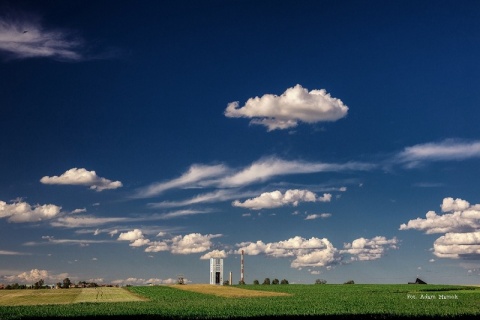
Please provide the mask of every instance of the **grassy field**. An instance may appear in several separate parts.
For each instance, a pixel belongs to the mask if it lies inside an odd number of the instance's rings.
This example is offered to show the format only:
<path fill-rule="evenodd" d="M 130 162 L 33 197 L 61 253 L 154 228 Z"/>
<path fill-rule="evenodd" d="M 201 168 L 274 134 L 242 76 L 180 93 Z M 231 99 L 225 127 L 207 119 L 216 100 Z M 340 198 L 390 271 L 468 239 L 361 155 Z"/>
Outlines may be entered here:
<path fill-rule="evenodd" d="M 184 285 L 179 290 L 179 286 L 133 287 L 127 289 L 136 296 L 144 297 L 147 301 L 121 302 L 113 302 L 105 297 L 102 302 L 90 302 L 103 300 L 91 297 L 80 302 L 77 298 L 61 304 L 30 306 L 0 306 L 0 319 L 26 319 L 83 317 L 135 319 L 173 319 L 260 318 L 283 318 L 300 317 L 353 318 L 359 316 L 372 319 L 399 318 L 431 318 L 448 317 L 449 319 L 476 316 L 480 315 L 480 288 L 474 287 L 434 285 L 356 285 L 285 285 L 226 287 Z M 269 296 L 256 296 L 256 291 L 267 293 L 286 293 L 289 295 Z M 70 295 L 69 290 L 49 290 L 63 292 L 66 296 Z M 1 292 L 0 301 L 4 299 L 6 290 Z M 53 300 L 63 298 L 51 296 Z M 184 290 L 190 287 L 195 291 Z M 223 292 L 224 296 L 219 296 L 219 292 Z"/>
<path fill-rule="evenodd" d="M 64 290 L 0 290 L 0 306 L 19 306 L 36 305 L 59 304 L 67 304 L 87 302 L 116 302 L 139 301 L 146 300 L 122 288 L 106 287 L 100 287 L 98 288 L 79 288 Z"/>

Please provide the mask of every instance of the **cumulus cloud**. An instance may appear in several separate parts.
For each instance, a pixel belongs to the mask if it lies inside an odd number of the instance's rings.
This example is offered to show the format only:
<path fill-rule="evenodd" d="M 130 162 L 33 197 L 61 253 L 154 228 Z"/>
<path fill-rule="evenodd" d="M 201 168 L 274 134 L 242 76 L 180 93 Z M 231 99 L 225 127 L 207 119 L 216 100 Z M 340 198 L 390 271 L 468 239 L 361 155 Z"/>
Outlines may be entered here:
<path fill-rule="evenodd" d="M 197 233 L 192 233 L 184 236 L 179 235 L 172 238 L 171 251 L 174 254 L 188 254 L 204 252 L 210 249 L 212 245 L 211 239 L 223 236 L 221 234 L 217 234 L 213 235 L 212 234 L 204 235 Z"/>
<path fill-rule="evenodd" d="M 214 250 L 212 251 L 207 253 L 201 256 L 200 259 L 204 260 L 208 260 L 212 258 L 225 258 L 228 256 L 225 250 Z"/>
<path fill-rule="evenodd" d="M 439 237 L 434 243 L 434 255 L 440 258 L 450 258 L 454 259 L 463 258 L 470 259 L 468 258 L 473 258 L 480 259 L 480 231 L 475 232 L 459 233 L 447 233 L 443 236 Z"/>
<path fill-rule="evenodd" d="M 457 198 L 448 197 L 443 199 L 441 207 L 444 214 L 439 215 L 432 211 L 427 212 L 426 219 L 418 218 L 407 222 L 409 223 L 400 225 L 400 230 L 406 230 L 411 229 L 423 231 L 427 234 L 444 233 L 444 235 L 438 238 L 433 245 L 433 254 L 439 258 L 464 259 L 480 259 L 480 225 L 480 204 L 472 205 L 467 201 Z"/>
<path fill-rule="evenodd" d="M 40 205 L 38 204 L 33 206 L 27 203 L 22 201 L 16 202 L 9 204 L 3 201 L 0 201 L 0 218 L 6 218 L 10 222 L 18 223 L 31 222 L 37 222 L 52 219 L 59 215 L 61 211 L 61 207 L 51 204 Z"/>
<path fill-rule="evenodd" d="M 247 208 L 255 210 L 270 208 L 275 208 L 283 206 L 290 205 L 297 206 L 301 202 L 329 202 L 331 199 L 331 194 L 326 193 L 321 197 L 317 197 L 317 195 L 309 190 L 304 190 L 294 189 L 292 190 L 288 190 L 283 193 L 278 190 L 271 192 L 266 192 L 255 198 L 249 199 L 241 203 L 238 199 L 232 203 L 233 206 Z"/>
<path fill-rule="evenodd" d="M 404 150 L 397 155 L 396 160 L 402 163 L 405 163 L 407 167 L 415 167 L 425 162 L 440 161 L 463 160 L 473 158 L 480 158 L 480 141 L 476 141 L 468 142 L 449 139 L 438 143 L 430 143 L 420 144 L 405 148 Z"/>
<path fill-rule="evenodd" d="M 130 246 L 133 247 L 139 247 L 143 246 L 148 245 L 150 244 L 150 240 L 145 238 L 142 231 L 139 229 L 135 229 L 127 232 L 121 233 L 117 239 L 119 241 L 131 241 Z"/>
<path fill-rule="evenodd" d="M 24 15 L 20 15 L 15 18 L 0 17 L 0 50 L 12 58 L 17 59 L 34 58 L 38 57 L 43 58 L 52 58 L 60 60 L 78 61 L 84 59 L 80 51 L 83 46 L 83 42 L 79 39 L 73 36 L 64 30 L 45 28 L 37 17 Z"/>
<path fill-rule="evenodd" d="M 40 182 L 44 184 L 74 185 L 78 185 L 90 187 L 90 188 L 99 192 L 104 190 L 111 189 L 116 189 L 122 187 L 122 183 L 119 181 L 112 181 L 108 179 L 97 176 L 96 171 L 88 171 L 83 168 L 73 168 L 58 176 L 45 176 L 40 179 Z"/>
<path fill-rule="evenodd" d="M 154 242 L 150 242 L 149 246 L 145 249 L 145 252 L 156 252 L 169 251 L 170 249 L 170 248 L 169 244 L 165 241 L 152 241 Z"/>
<path fill-rule="evenodd" d="M 368 261 L 369 260 L 376 260 L 382 257 L 388 249 L 397 249 L 398 247 L 399 240 L 395 238 L 389 239 L 383 236 L 377 236 L 371 239 L 361 238 L 355 240 L 351 243 L 344 243 L 344 250 L 339 251 L 342 253 L 347 253 L 352 255 L 352 260 Z"/>
<path fill-rule="evenodd" d="M 444 199 L 441 207 L 443 212 L 451 212 L 440 215 L 433 211 L 426 212 L 426 219 L 419 218 L 411 220 L 407 223 L 400 226 L 399 230 L 406 230 L 411 229 L 423 231 L 427 234 L 455 232 L 470 232 L 478 230 L 480 227 L 480 205 L 471 206 L 468 202 L 461 199 L 454 199 L 449 197 Z"/>
<path fill-rule="evenodd" d="M 307 239 L 297 236 L 284 241 L 265 243 L 263 241 L 251 242 L 244 242 L 236 245 L 239 248 L 236 253 L 240 253 L 243 250 L 246 255 L 257 255 L 262 253 L 275 258 L 292 257 L 291 268 L 312 267 L 321 267 L 334 265 L 340 263 L 342 257 L 340 256 L 338 251 L 328 239 L 324 238 L 322 239 L 314 237 Z"/>
<path fill-rule="evenodd" d="M 249 124 L 264 125 L 268 131 L 291 128 L 297 126 L 299 122 L 312 123 L 330 121 L 336 121 L 346 116 L 349 108 L 339 99 L 333 97 L 323 89 L 309 91 L 300 85 L 296 86 L 289 88 L 280 96 L 270 94 L 266 94 L 261 97 L 257 97 L 248 99 L 244 106 L 240 107 L 238 102 L 233 102 L 229 103 L 224 113 L 226 117 L 235 118 L 243 117 L 252 119 Z"/>
<path fill-rule="evenodd" d="M 211 234 L 203 235 L 199 233 L 190 233 L 192 234 L 174 236 L 173 238 L 160 241 L 151 241 L 145 238 L 141 230 L 135 229 L 125 233 L 121 233 L 117 240 L 129 241 L 131 242 L 130 246 L 142 246 L 147 245 L 145 252 L 157 252 L 168 251 L 174 254 L 191 254 L 204 252 L 209 250 L 212 246 L 212 239 L 223 236 L 220 234 Z"/>
<path fill-rule="evenodd" d="M 69 277 L 68 273 L 54 274 L 49 273 L 47 270 L 33 269 L 27 272 L 23 272 L 17 275 L 5 276 L 4 278 L 9 282 L 15 282 L 27 284 L 31 284 L 38 281 L 42 279 L 46 282 L 54 282 L 61 281 L 67 277 Z"/>
<path fill-rule="evenodd" d="M 457 211 L 461 211 L 466 210 L 469 206 L 470 208 L 470 203 L 467 201 L 457 198 L 458 199 L 454 199 L 451 197 L 446 197 L 448 198 L 444 198 L 442 203 L 441 208 L 443 212 Z"/>
<path fill-rule="evenodd" d="M 134 230 L 123 233 L 120 233 L 120 234 L 117 240 L 124 241 L 134 241 L 138 239 L 143 239 L 144 237 L 144 236 L 141 230 L 137 229 L 134 229 Z"/>

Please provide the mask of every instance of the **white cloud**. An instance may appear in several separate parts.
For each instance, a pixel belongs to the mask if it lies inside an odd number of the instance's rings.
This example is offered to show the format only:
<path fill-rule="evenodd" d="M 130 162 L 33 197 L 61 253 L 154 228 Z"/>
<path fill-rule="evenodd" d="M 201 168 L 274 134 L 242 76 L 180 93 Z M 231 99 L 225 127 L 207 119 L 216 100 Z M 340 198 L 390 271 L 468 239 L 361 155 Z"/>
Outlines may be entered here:
<path fill-rule="evenodd" d="M 423 231 L 428 234 L 441 233 L 446 233 L 434 242 L 433 247 L 433 254 L 440 258 L 460 259 L 459 258 L 469 259 L 473 258 L 478 259 L 480 256 L 480 226 L 480 204 L 472 205 L 468 202 L 459 198 L 455 199 L 449 197 L 443 199 L 441 206 L 442 212 L 449 212 L 442 215 L 438 215 L 433 211 L 429 211 L 426 215 L 426 219 L 418 218 L 400 226 L 400 230 L 404 230 L 411 229 Z"/>
<path fill-rule="evenodd" d="M 284 160 L 273 156 L 264 158 L 254 162 L 248 166 L 240 169 L 234 170 L 224 165 L 216 165 L 212 166 L 204 165 L 192 165 L 189 170 L 180 176 L 169 181 L 156 183 L 138 190 L 132 198 L 144 198 L 153 197 L 159 195 L 167 190 L 177 188 L 199 188 L 212 187 L 221 189 L 198 195 L 190 199 L 178 201 L 165 201 L 157 203 L 151 203 L 150 206 L 158 208 L 163 208 L 176 207 L 202 203 L 207 203 L 231 200 L 237 198 L 244 196 L 253 196 L 253 192 L 243 192 L 239 195 L 237 190 L 227 190 L 223 188 L 236 188 L 260 182 L 266 181 L 276 176 L 325 172 L 364 171 L 373 169 L 375 165 L 367 163 L 351 162 L 341 164 Z"/>
<path fill-rule="evenodd" d="M 24 243 L 23 245 L 28 246 L 47 245 L 72 245 L 89 246 L 90 244 L 111 243 L 114 241 L 104 240 L 98 240 L 76 239 L 55 239 L 54 237 L 48 236 L 44 236 L 41 238 L 48 241 L 44 242 L 35 242 L 33 241 Z"/>
<path fill-rule="evenodd" d="M 158 195 L 170 189 L 179 188 L 194 187 L 199 185 L 195 185 L 204 180 L 208 180 L 221 175 L 225 174 L 228 170 L 224 165 L 201 165 L 195 164 L 190 167 L 188 171 L 179 177 L 169 181 L 151 184 L 150 186 L 143 188 L 139 189 L 134 197 L 135 198 L 144 198 L 153 197 Z"/>
<path fill-rule="evenodd" d="M 303 190 L 295 189 L 293 190 L 288 190 L 283 194 L 278 190 L 271 192 L 266 192 L 255 198 L 249 199 L 242 202 L 237 200 L 232 203 L 233 206 L 247 208 L 257 210 L 268 208 L 275 208 L 283 206 L 290 205 L 297 206 L 301 202 L 329 202 L 331 199 L 331 194 L 326 193 L 321 197 L 319 197 L 314 193 L 308 190 Z"/>
<path fill-rule="evenodd" d="M 37 18 L 31 16 L 29 17 L 23 16 L 16 19 L 8 19 L 0 17 L 0 51 L 6 52 L 11 58 L 20 59 L 42 57 L 54 58 L 61 60 L 68 60 L 75 61 L 84 59 L 79 51 L 82 46 L 82 41 L 71 36 L 66 32 L 62 30 L 51 30 L 45 29 Z"/>
<path fill-rule="evenodd" d="M 210 249 L 212 245 L 211 239 L 223 236 L 221 234 L 217 234 L 213 235 L 212 234 L 204 235 L 197 233 L 192 233 L 184 236 L 179 235 L 172 238 L 171 251 L 174 254 L 187 254 L 204 252 Z"/>
<path fill-rule="evenodd" d="M 155 208 L 166 208 L 179 207 L 196 204 L 205 203 L 221 202 L 231 200 L 240 197 L 245 196 L 250 196 L 256 194 L 252 192 L 240 192 L 234 189 L 222 189 L 211 192 L 200 194 L 193 197 L 189 199 L 177 201 L 166 201 L 155 203 L 150 203 L 149 206 Z"/>
<path fill-rule="evenodd" d="M 300 85 L 296 85 L 295 87 L 289 88 L 280 96 L 270 94 L 266 94 L 261 97 L 250 98 L 243 107 L 239 107 L 239 103 L 235 102 L 229 103 L 224 113 L 226 117 L 235 118 L 243 117 L 252 119 L 250 123 L 262 125 L 266 126 L 268 131 L 279 129 L 285 129 L 295 127 L 301 122 L 312 123 L 328 121 L 336 121 L 346 116 L 349 108 L 339 99 L 331 97 L 324 89 L 308 91 Z"/>
<path fill-rule="evenodd" d="M 172 238 L 161 241 L 151 241 L 145 242 L 141 245 L 148 245 L 144 252 L 156 252 L 169 251 L 174 254 L 188 254 L 199 253 L 207 251 L 212 247 L 212 239 L 223 236 L 220 234 L 211 234 L 203 235 L 199 233 L 193 233 L 185 235 L 179 235 Z M 144 239 L 143 235 L 139 229 L 132 231 L 124 236 L 125 239 Z"/>
<path fill-rule="evenodd" d="M 466 201 L 458 198 L 456 199 L 451 198 L 453 197 L 446 197 L 448 198 L 444 198 L 441 207 L 442 211 L 445 212 L 457 211 L 457 210 L 461 211 L 465 210 L 470 206 L 469 202 Z"/>
<path fill-rule="evenodd" d="M 440 258 L 451 258 L 455 259 L 462 258 L 468 258 L 475 257 L 478 259 L 480 256 L 480 231 L 475 232 L 459 233 L 447 233 L 443 236 L 439 237 L 434 243 L 434 255 Z"/>
<path fill-rule="evenodd" d="M 400 225 L 399 230 L 406 230 L 411 229 L 423 231 L 427 234 L 455 232 L 469 232 L 477 230 L 480 228 L 480 205 L 471 206 L 468 202 L 461 199 L 445 198 L 441 206 L 443 212 L 452 212 L 441 215 L 437 215 L 434 211 L 427 212 L 426 219 L 418 218 L 407 222 L 409 223 Z"/>
<path fill-rule="evenodd" d="M 117 239 L 119 241 L 129 241 L 131 242 L 129 246 L 134 247 L 139 247 L 147 245 L 148 245 L 152 242 L 148 239 L 145 239 L 143 232 L 139 229 L 135 229 L 127 232 L 121 233 Z"/>
<path fill-rule="evenodd" d="M 312 173 L 323 172 L 331 172 L 357 170 L 369 170 L 373 168 L 373 165 L 364 163 L 351 162 L 343 164 L 322 163 L 316 162 L 291 161 L 275 158 L 277 157 L 269 157 L 258 160 L 249 166 L 231 175 L 224 177 L 218 181 L 218 186 L 223 187 L 236 187 L 243 186 L 258 182 L 262 182 L 272 178 L 273 177 L 283 175 Z"/>
<path fill-rule="evenodd" d="M 0 201 L 0 218 L 6 218 L 10 222 L 18 223 L 29 222 L 36 222 L 53 219 L 61 212 L 61 207 L 52 204 L 38 205 L 39 204 L 32 206 L 25 202 L 15 202 L 11 204 L 7 204 L 5 201 Z"/>
<path fill-rule="evenodd" d="M 170 249 L 170 247 L 167 242 L 163 241 L 153 241 L 155 242 L 150 242 L 149 246 L 145 249 L 145 252 L 156 252 L 169 251 Z"/>
<path fill-rule="evenodd" d="M 50 274 L 47 270 L 33 269 L 27 272 L 23 272 L 17 275 L 5 276 L 4 278 L 9 282 L 16 282 L 28 284 L 32 284 L 42 279 L 47 283 L 50 282 L 56 282 L 61 281 L 67 277 L 69 277 L 68 273 L 54 274 Z"/>
<path fill-rule="evenodd" d="M 420 144 L 405 148 L 402 152 L 397 155 L 397 161 L 404 163 L 409 167 L 415 167 L 424 162 L 435 161 L 440 161 L 463 160 L 473 158 L 480 158 L 480 141 L 467 142 L 449 139 L 438 143 L 430 143 Z"/>
<path fill-rule="evenodd" d="M 71 212 L 72 214 L 83 213 L 87 211 L 86 208 L 81 208 L 83 209 L 76 209 Z"/>
<path fill-rule="evenodd" d="M 269 243 L 264 243 L 263 241 L 251 242 L 244 242 L 236 245 L 240 248 L 235 253 L 239 253 L 243 250 L 248 255 L 257 255 L 261 253 L 277 258 L 288 257 L 292 257 L 294 258 L 291 263 L 291 268 L 312 267 L 320 267 L 333 265 L 339 263 L 342 258 L 339 254 L 338 250 L 333 246 L 329 240 L 325 238 L 321 239 L 313 237 L 311 239 L 307 239 L 297 236 L 284 241 Z"/>
<path fill-rule="evenodd" d="M 307 220 L 309 220 L 320 219 L 318 218 L 323 219 L 331 217 L 331 214 L 329 213 L 324 213 L 320 214 L 314 214 L 306 215 L 308 216 L 304 219 Z"/>
<path fill-rule="evenodd" d="M 144 236 L 141 230 L 137 229 L 134 229 L 134 230 L 123 233 L 120 233 L 120 234 L 117 240 L 122 241 L 133 241 L 144 238 Z"/>
<path fill-rule="evenodd" d="M 137 239 L 132 242 L 129 246 L 135 247 L 139 247 L 143 246 L 148 245 L 150 244 L 150 240 L 149 239 L 145 239 L 141 238 L 143 239 Z"/>
<path fill-rule="evenodd" d="M 96 171 L 88 171 L 83 168 L 73 168 L 68 170 L 60 176 L 45 176 L 40 179 L 40 182 L 44 184 L 74 185 L 88 186 L 91 189 L 98 191 L 98 192 L 109 189 L 116 189 L 122 187 L 122 183 L 119 181 L 113 181 L 97 176 Z"/>
<path fill-rule="evenodd" d="M 188 209 L 184 210 L 179 210 L 162 214 L 156 215 L 155 217 L 163 220 L 172 219 L 180 217 L 190 216 L 194 215 L 210 213 L 212 211 L 208 210 L 197 210 Z"/>
<path fill-rule="evenodd" d="M 92 216 L 86 215 L 77 215 L 73 216 L 68 216 L 60 217 L 49 224 L 55 227 L 71 228 L 86 227 L 94 227 L 105 224 L 117 222 L 127 222 L 133 220 L 130 218 L 117 217 L 105 218 L 100 218 Z"/>
<path fill-rule="evenodd" d="M 347 253 L 353 256 L 351 260 L 358 260 L 363 261 L 376 260 L 382 257 L 385 253 L 387 249 L 398 249 L 397 244 L 400 242 L 395 237 L 391 239 L 381 236 L 377 236 L 371 239 L 361 238 L 355 240 L 351 243 L 344 243 L 344 250 L 339 251 L 342 253 Z"/>
<path fill-rule="evenodd" d="M 200 259 L 204 260 L 208 260 L 211 258 L 225 258 L 228 256 L 225 250 L 214 250 L 212 251 L 207 253 L 201 256 Z"/>
<path fill-rule="evenodd" d="M 26 253 L 16 252 L 14 251 L 0 250 L 0 255 L 30 255 Z"/>

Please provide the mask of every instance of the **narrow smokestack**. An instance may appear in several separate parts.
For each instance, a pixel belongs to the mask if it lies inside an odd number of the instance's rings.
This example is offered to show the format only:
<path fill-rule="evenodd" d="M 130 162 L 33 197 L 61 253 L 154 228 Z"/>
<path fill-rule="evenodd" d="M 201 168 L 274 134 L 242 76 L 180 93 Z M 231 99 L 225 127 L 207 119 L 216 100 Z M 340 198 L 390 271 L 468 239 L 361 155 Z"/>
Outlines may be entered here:
<path fill-rule="evenodd" d="M 233 285 L 233 276 L 231 271 L 230 270 L 229 277 L 229 285 Z"/>
<path fill-rule="evenodd" d="M 241 283 L 244 283 L 244 250 L 242 250 L 241 253 Z"/>

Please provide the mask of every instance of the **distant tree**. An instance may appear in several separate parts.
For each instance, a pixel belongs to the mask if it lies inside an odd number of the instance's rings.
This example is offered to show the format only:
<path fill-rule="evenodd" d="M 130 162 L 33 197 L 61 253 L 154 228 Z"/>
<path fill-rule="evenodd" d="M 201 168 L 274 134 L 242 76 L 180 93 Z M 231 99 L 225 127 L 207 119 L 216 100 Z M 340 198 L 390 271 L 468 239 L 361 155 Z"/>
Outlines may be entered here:
<path fill-rule="evenodd" d="M 253 282 L 254 285 L 259 285 L 259 282 L 256 278 Z"/>
<path fill-rule="evenodd" d="M 230 284 L 228 280 L 225 280 L 223 283 L 223 285 L 227 286 L 230 285 Z"/>
<path fill-rule="evenodd" d="M 70 287 L 71 283 L 70 279 L 69 278 L 65 278 L 63 281 L 63 283 L 62 287 L 68 289 Z"/>
<path fill-rule="evenodd" d="M 245 281 L 241 280 L 239 280 L 238 284 L 241 285 L 245 285 Z"/>
<path fill-rule="evenodd" d="M 325 284 L 328 282 L 326 280 L 322 279 L 316 279 L 315 282 L 315 284 Z"/>
<path fill-rule="evenodd" d="M 61 282 L 57 282 L 56 286 L 57 288 L 61 288 L 62 287 L 62 283 Z"/>
<path fill-rule="evenodd" d="M 265 278 L 263 284 L 264 285 L 270 285 L 270 279 L 269 278 Z"/>
<path fill-rule="evenodd" d="M 279 283 L 282 284 L 289 284 L 288 280 L 284 279 Z"/>
<path fill-rule="evenodd" d="M 272 282 L 273 285 L 275 285 L 279 284 L 279 281 L 276 277 Z"/>
<path fill-rule="evenodd" d="M 348 280 L 350 281 L 347 281 L 343 284 L 354 284 L 354 280 Z"/>

